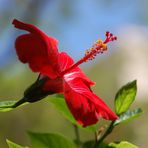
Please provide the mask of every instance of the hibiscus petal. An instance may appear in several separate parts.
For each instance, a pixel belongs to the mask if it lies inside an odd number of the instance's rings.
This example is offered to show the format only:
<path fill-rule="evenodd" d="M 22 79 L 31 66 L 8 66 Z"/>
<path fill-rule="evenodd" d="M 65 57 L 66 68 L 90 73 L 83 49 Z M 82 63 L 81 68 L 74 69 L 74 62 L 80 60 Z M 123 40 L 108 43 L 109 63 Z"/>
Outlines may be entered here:
<path fill-rule="evenodd" d="M 22 35 L 17 38 L 15 44 L 16 51 L 20 61 L 24 63 L 28 63 L 33 72 L 40 72 L 41 74 L 49 76 L 50 78 L 54 78 L 58 75 L 59 71 L 58 64 L 58 57 L 57 59 L 59 52 L 58 54 L 57 42 L 58 41 L 53 38 L 49 37 L 44 33 L 36 27 L 33 25 L 24 23 L 15 19 L 12 23 L 13 23 L 16 28 L 22 29 L 31 32 L 28 34 Z"/>
<path fill-rule="evenodd" d="M 53 79 L 48 78 L 44 84 L 43 89 L 43 91 L 53 93 L 63 93 L 63 83 L 62 78 L 58 78 L 60 77 Z"/>
<path fill-rule="evenodd" d="M 68 106 L 73 115 L 78 122 L 84 126 L 88 126 L 94 124 L 98 121 L 100 117 L 104 118 L 108 120 L 116 120 L 117 118 L 116 114 L 113 112 L 111 110 L 101 99 L 92 92 L 88 86 L 84 83 L 82 79 L 78 78 L 71 79 L 72 77 L 72 75 L 70 79 L 68 75 L 63 77 L 65 81 L 64 84 L 64 93 L 66 100 Z"/>
<path fill-rule="evenodd" d="M 58 61 L 59 65 L 60 71 L 63 71 L 67 69 L 72 65 L 74 64 L 74 62 L 72 58 L 66 53 L 65 52 L 61 52 L 59 55 L 59 59 L 58 57 L 59 63 Z M 69 79 L 70 79 L 72 75 L 72 79 L 75 78 L 77 78 L 78 77 L 83 79 L 88 86 L 94 85 L 95 83 L 88 78 L 82 71 L 79 67 L 77 67 L 73 69 L 66 74 L 64 75 L 68 75 Z"/>

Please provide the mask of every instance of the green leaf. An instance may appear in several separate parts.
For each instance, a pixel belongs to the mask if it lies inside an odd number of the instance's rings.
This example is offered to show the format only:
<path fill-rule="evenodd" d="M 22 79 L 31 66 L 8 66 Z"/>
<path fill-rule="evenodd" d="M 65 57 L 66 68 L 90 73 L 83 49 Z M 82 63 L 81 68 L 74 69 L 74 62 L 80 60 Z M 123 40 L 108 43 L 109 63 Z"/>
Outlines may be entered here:
<path fill-rule="evenodd" d="M 10 111 L 16 108 L 13 108 L 13 106 L 14 105 L 19 101 L 4 101 L 0 102 L 0 112 L 5 112 Z M 27 102 L 24 103 L 19 105 L 18 107 L 20 107 L 29 103 Z"/>
<path fill-rule="evenodd" d="M 13 109 L 12 106 L 18 101 L 2 101 L 4 102 L 0 102 L 0 112 L 5 112 L 9 111 Z"/>
<path fill-rule="evenodd" d="M 70 140 L 61 135 L 53 133 L 35 133 L 29 132 L 29 134 L 33 148 L 76 148 L 75 144 Z"/>
<path fill-rule="evenodd" d="M 119 120 L 118 118 L 114 123 L 114 127 L 115 126 L 121 123 L 128 122 L 140 116 L 140 114 L 141 116 L 143 112 L 141 108 L 136 108 L 138 109 L 134 109 L 133 111 L 128 110 L 128 111 L 124 113 L 119 116 Z"/>
<path fill-rule="evenodd" d="M 28 147 L 21 146 L 15 143 L 14 143 L 11 141 L 7 139 L 6 141 L 9 147 L 10 148 L 30 148 Z"/>
<path fill-rule="evenodd" d="M 92 132 L 96 132 L 97 128 L 97 124 L 96 124 L 89 126 L 85 127 L 81 127 L 82 129 Z"/>
<path fill-rule="evenodd" d="M 65 98 L 53 96 L 49 99 L 49 103 L 50 101 L 58 111 L 65 117 L 73 123 L 76 124 L 76 122 L 69 110 L 64 99 Z"/>
<path fill-rule="evenodd" d="M 97 128 L 97 125 L 93 125 L 83 128 L 82 126 L 78 125 L 77 121 L 76 121 L 71 113 L 68 108 L 66 104 L 65 100 L 62 95 L 55 95 L 51 96 L 48 100 L 49 102 L 53 104 L 56 109 L 67 119 L 74 124 L 75 124 L 80 128 L 84 129 L 88 131 L 95 132 Z"/>
<path fill-rule="evenodd" d="M 109 148 L 138 148 L 138 147 L 126 141 L 122 141 L 119 143 L 111 143 L 106 147 Z"/>
<path fill-rule="evenodd" d="M 118 115 L 119 115 L 125 112 L 129 109 L 130 105 L 132 104 L 135 99 L 136 93 L 137 91 L 136 80 L 135 80 L 131 82 L 122 87 L 117 93 L 115 97 L 115 110 L 117 114 Z"/>

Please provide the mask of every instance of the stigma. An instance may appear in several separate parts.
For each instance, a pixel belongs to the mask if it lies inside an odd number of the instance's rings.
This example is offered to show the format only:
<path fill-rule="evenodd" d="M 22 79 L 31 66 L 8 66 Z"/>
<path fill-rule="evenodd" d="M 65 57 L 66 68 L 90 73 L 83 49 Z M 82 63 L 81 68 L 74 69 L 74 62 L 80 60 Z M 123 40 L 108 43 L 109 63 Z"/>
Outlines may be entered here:
<path fill-rule="evenodd" d="M 99 39 L 100 40 L 98 40 L 93 44 L 91 48 L 87 49 L 85 53 L 85 56 L 82 58 L 84 62 L 88 62 L 86 61 L 94 59 L 96 55 L 102 53 L 108 49 L 107 44 L 108 43 L 112 41 L 117 40 L 117 37 L 115 36 L 111 33 L 107 31 L 105 35 L 106 35 L 106 39 L 104 41 Z"/>

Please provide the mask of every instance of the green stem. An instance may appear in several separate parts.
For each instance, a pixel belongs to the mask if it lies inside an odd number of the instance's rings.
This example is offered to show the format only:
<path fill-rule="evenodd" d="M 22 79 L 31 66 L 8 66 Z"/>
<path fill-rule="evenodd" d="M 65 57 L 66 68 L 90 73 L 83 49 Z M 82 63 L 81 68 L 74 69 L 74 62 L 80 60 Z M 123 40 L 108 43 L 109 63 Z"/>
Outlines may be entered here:
<path fill-rule="evenodd" d="M 114 127 L 114 125 L 113 127 L 114 121 L 112 121 L 106 131 L 99 140 L 96 141 L 94 147 L 92 148 L 98 148 L 99 146 L 102 142 L 112 131 Z"/>
<path fill-rule="evenodd" d="M 78 148 L 80 148 L 81 143 L 79 131 L 78 126 L 74 124 L 73 127 L 74 125 L 74 129 L 76 138 L 76 142 L 78 146 Z"/>
<path fill-rule="evenodd" d="M 23 98 L 17 102 L 13 105 L 10 107 L 15 108 L 27 102 L 25 98 Z"/>

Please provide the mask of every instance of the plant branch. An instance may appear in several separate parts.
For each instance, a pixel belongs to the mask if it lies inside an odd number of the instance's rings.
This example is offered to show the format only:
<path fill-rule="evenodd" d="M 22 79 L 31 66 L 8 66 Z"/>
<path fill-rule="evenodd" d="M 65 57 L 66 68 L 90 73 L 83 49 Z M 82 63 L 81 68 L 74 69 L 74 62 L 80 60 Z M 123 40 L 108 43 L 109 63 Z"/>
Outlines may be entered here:
<path fill-rule="evenodd" d="M 113 125 L 114 124 L 114 121 L 111 122 L 105 133 L 102 136 L 100 139 L 97 138 L 97 141 L 95 143 L 93 147 L 93 148 L 98 148 L 99 145 L 102 143 L 103 140 L 112 132 L 113 128 L 115 127 Z M 96 136 L 95 136 L 96 137 Z M 95 139 L 96 139 L 96 138 Z"/>
<path fill-rule="evenodd" d="M 81 142 L 80 137 L 79 130 L 77 125 L 73 124 L 76 138 L 76 142 L 78 146 L 78 148 L 80 148 Z"/>

